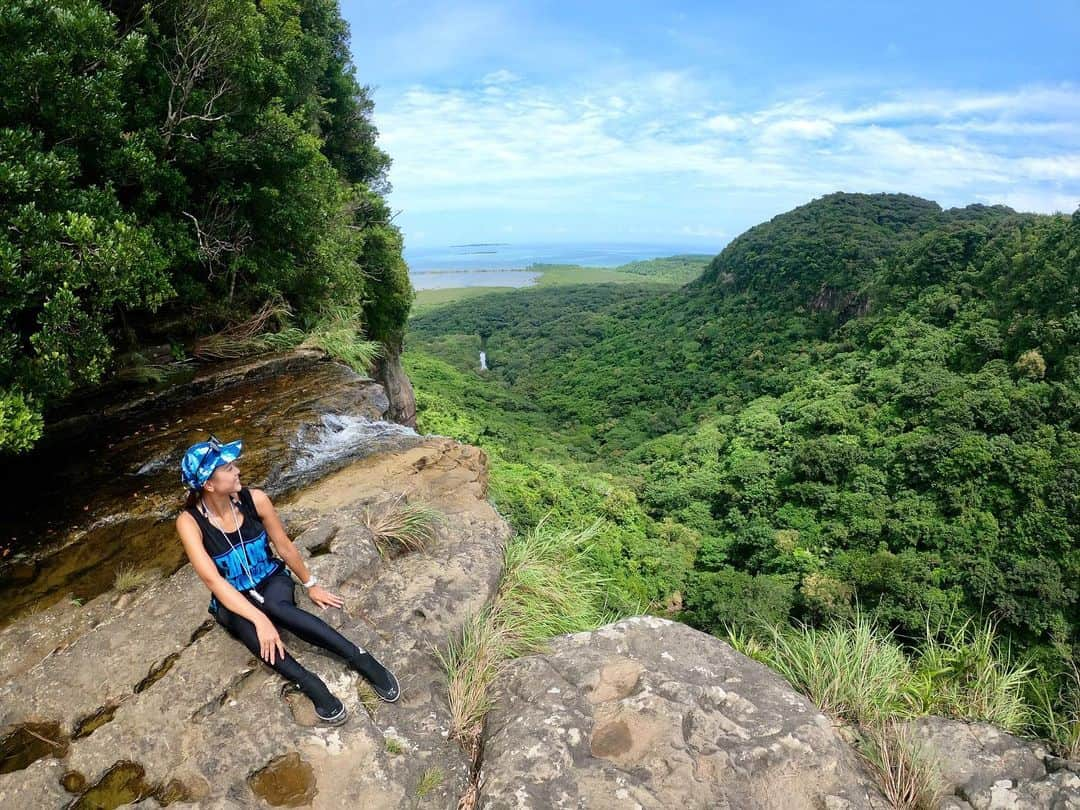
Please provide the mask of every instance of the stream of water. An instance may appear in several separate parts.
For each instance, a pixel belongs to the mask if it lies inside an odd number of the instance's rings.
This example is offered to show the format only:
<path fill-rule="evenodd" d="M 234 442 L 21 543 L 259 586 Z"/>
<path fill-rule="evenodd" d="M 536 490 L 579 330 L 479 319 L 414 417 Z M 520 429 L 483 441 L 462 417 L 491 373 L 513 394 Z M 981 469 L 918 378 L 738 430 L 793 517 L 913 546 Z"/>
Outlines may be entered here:
<path fill-rule="evenodd" d="M 117 571 L 124 567 L 172 573 L 187 561 L 173 525 L 186 493 L 180 479 L 179 462 L 184 449 L 212 433 L 222 440 L 244 439 L 244 452 L 238 462 L 242 484 L 263 488 L 276 500 L 356 458 L 388 448 L 403 437 L 417 435 L 411 429 L 377 420 L 387 406 L 383 389 L 339 363 L 310 361 L 285 367 L 269 364 L 223 387 L 187 396 L 169 396 L 127 408 L 122 400 L 50 427 L 35 451 L 0 470 L 0 490 L 6 495 L 2 515 L 4 557 L 0 563 L 0 627 L 26 611 L 46 607 L 64 598 L 89 599 L 111 588 Z M 212 369 L 202 371 L 203 378 L 214 378 Z"/>

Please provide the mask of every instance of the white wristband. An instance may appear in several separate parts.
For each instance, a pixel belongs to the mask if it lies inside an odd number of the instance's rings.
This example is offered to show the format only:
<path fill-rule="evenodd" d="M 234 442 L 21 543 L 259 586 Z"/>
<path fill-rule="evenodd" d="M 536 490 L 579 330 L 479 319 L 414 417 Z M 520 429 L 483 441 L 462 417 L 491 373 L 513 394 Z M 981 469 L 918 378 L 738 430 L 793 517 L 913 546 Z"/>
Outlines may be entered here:
<path fill-rule="evenodd" d="M 317 577 L 312 573 L 311 579 L 301 584 L 305 588 L 309 588 L 313 586 L 317 583 Z"/>

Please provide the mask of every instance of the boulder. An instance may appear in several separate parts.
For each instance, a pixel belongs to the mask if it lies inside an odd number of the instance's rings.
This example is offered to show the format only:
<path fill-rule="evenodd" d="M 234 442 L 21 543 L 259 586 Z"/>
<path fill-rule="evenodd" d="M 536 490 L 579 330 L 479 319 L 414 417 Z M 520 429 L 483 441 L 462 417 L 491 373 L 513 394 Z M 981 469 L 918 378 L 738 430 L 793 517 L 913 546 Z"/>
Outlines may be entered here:
<path fill-rule="evenodd" d="M 490 810 L 533 808 L 697 809 L 853 810 L 886 806 L 860 762 L 826 717 L 774 672 L 740 654 L 720 640 L 680 624 L 655 617 L 634 617 L 588 632 L 557 638 L 545 653 L 512 661 L 498 682 L 503 696 L 488 717 L 483 746 L 482 807 Z"/>
<path fill-rule="evenodd" d="M 987 723 L 968 723 L 936 717 L 923 717 L 909 722 L 908 726 L 936 760 L 945 784 L 946 798 L 942 806 L 951 810 L 1080 810 L 1080 763 L 1070 763 L 1051 755 L 1043 744 L 1019 738 Z"/>

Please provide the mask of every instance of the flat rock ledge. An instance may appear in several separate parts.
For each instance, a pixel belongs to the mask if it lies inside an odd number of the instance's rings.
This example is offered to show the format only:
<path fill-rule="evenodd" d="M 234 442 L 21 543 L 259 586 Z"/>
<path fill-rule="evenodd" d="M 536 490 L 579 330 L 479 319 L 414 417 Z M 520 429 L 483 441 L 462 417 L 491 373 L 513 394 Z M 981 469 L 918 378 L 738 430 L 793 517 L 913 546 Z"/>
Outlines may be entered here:
<path fill-rule="evenodd" d="M 465 618 L 489 601 L 498 583 L 508 526 L 486 500 L 487 470 L 484 452 L 440 437 L 417 437 L 410 446 L 363 459 L 307 488 L 278 510 L 321 581 L 347 600 L 344 611 L 313 607 L 299 586 L 296 599 L 398 672 L 404 694 L 397 704 L 383 704 L 365 695 L 361 679 L 339 659 L 283 632 L 286 648 L 306 666 L 320 674 L 351 711 L 347 724 L 336 728 L 316 727 L 310 702 L 301 695 L 279 696 L 284 680 L 216 625 L 207 612 L 208 592 L 189 566 L 130 595 L 105 594 L 78 608 L 64 603 L 22 620 L 0 632 L 0 737 L 31 752 L 35 745 L 51 753 L 26 763 L 8 759 L 0 780 L 0 808 L 115 807 L 134 800 L 141 807 L 212 807 L 305 806 L 324 808 L 454 807 L 470 778 L 471 761 L 448 735 L 450 723 L 444 675 L 433 651 L 460 633 Z M 363 521 L 364 510 L 383 508 L 401 493 L 440 509 L 444 517 L 435 541 L 423 552 L 382 557 Z"/>
<path fill-rule="evenodd" d="M 563 809 L 617 810 L 864 810 L 890 807 L 863 759 L 846 743 L 855 735 L 837 727 L 775 672 L 740 654 L 719 639 L 664 619 L 639 615 L 589 632 L 555 638 L 547 652 L 513 661 L 497 682 L 503 696 L 488 717 L 483 745 L 481 808 L 485 810 Z M 1080 764 L 1055 757 L 1040 743 L 1022 739 L 987 724 L 925 716 L 908 725 L 937 761 L 943 781 L 942 810 L 1080 810 Z"/>

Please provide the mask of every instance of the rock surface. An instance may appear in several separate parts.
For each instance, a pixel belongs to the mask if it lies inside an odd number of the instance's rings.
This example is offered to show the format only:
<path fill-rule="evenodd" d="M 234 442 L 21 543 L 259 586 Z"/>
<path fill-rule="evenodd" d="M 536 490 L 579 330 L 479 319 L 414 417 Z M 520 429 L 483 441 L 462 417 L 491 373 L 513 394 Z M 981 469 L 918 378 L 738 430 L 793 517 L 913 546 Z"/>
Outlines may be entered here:
<path fill-rule="evenodd" d="M 392 808 L 453 807 L 468 781 L 471 763 L 455 742 L 447 739 L 449 722 L 443 674 L 432 651 L 460 631 L 463 620 L 491 597 L 502 568 L 501 550 L 510 529 L 486 500 L 486 464 L 482 451 L 444 439 L 415 437 L 395 452 L 363 459 L 309 487 L 287 504 L 277 504 L 295 542 L 311 556 L 310 567 L 330 589 L 346 598 L 346 610 L 320 611 L 297 589 L 298 600 L 397 671 L 404 695 L 396 705 L 374 702 L 368 715 L 356 676 L 341 660 L 283 633 L 287 648 L 305 665 L 319 673 L 350 710 L 350 721 L 338 728 L 314 727 L 310 702 L 302 696 L 278 697 L 283 680 L 209 619 L 208 592 L 189 566 L 127 598 L 106 593 L 77 609 L 65 602 L 24 620 L 0 633 L 0 723 L 9 741 L 49 747 L 41 738 L 60 744 L 63 757 L 40 757 L 24 768 L 0 774 L 0 808 L 90 807 L 110 806 L 141 799 L 140 806 L 197 804 L 204 807 L 284 806 Z M 364 509 L 380 510 L 401 493 L 441 509 L 444 520 L 428 550 L 383 558 L 363 522 Z"/>
<path fill-rule="evenodd" d="M 1021 739 L 985 723 L 966 723 L 927 716 L 910 722 L 909 726 L 935 756 L 941 770 L 947 796 L 941 807 L 956 810 L 1080 810 L 1080 764 L 1066 762 L 1055 757 L 1041 744 Z"/>
<path fill-rule="evenodd" d="M 885 807 L 852 751 L 845 745 L 829 721 L 775 673 L 734 651 L 728 644 L 680 624 L 654 617 L 634 617 L 597 630 L 556 639 L 549 652 L 513 661 L 499 683 L 505 695 L 488 719 L 484 750 L 482 807 L 491 810 L 518 808 L 660 808 L 830 810 Z"/>

